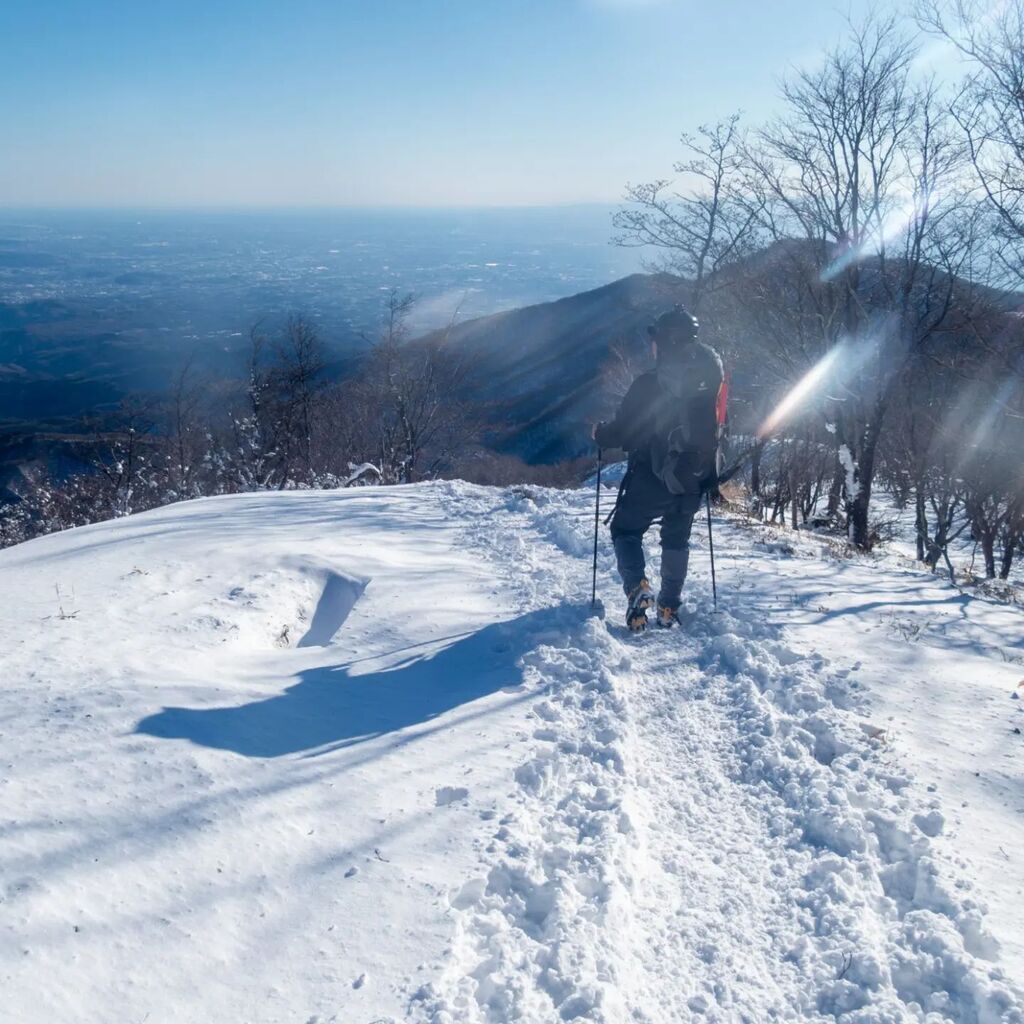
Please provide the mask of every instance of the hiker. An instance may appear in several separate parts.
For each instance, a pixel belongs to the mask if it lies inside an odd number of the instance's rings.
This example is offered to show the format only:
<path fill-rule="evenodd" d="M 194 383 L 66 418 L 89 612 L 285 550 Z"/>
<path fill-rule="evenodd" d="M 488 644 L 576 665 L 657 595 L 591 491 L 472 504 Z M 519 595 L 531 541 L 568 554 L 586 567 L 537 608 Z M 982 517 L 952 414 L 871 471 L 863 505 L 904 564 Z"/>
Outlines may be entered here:
<path fill-rule="evenodd" d="M 636 633 L 647 627 L 647 611 L 656 601 L 646 574 L 642 537 L 655 520 L 660 519 L 661 582 L 657 600 L 656 625 L 669 629 L 677 620 L 687 569 L 691 526 L 705 490 L 715 490 L 718 470 L 718 441 L 725 414 L 726 389 L 721 361 L 715 350 L 697 340 L 699 321 L 681 306 L 674 307 L 648 327 L 656 368 L 635 378 L 613 419 L 594 426 L 593 438 L 601 448 L 619 448 L 628 451 L 628 465 L 611 520 L 611 533 L 619 573 L 627 598 L 626 625 Z"/>

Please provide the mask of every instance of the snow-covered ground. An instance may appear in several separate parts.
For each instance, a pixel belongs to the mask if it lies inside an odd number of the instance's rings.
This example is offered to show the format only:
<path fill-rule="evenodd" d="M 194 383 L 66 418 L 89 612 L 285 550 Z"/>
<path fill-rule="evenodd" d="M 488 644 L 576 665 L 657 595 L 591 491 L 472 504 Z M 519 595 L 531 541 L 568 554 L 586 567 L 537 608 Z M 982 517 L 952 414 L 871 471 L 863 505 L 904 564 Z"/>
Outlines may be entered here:
<path fill-rule="evenodd" d="M 697 524 L 685 629 L 632 638 L 617 625 L 621 601 L 604 532 L 598 582 L 610 619 L 588 618 L 592 493 L 440 485 L 211 498 L 38 540 L 0 554 L 0 1019 L 18 1022 L 468 1022 L 895 1021 L 1024 1022 L 1024 736 L 1018 685 L 1024 677 L 1024 611 L 965 595 L 895 558 L 840 560 L 823 541 L 729 519 L 717 527 L 720 611 L 712 612 L 703 521 Z"/>
<path fill-rule="evenodd" d="M 882 546 L 884 550 L 899 553 L 912 560 L 916 558 L 916 537 L 915 514 L 912 504 L 899 508 L 892 496 L 880 488 L 872 493 L 872 505 L 874 517 L 882 526 L 886 538 Z M 953 532 L 958 534 L 949 546 L 950 558 L 958 575 L 970 573 L 979 578 L 984 576 L 984 561 L 980 545 L 971 538 L 971 533 L 964 513 L 961 509 L 954 519 Z M 1021 589 L 1024 599 L 1024 559 L 1017 556 L 1011 566 L 1009 581 Z M 934 530 L 934 515 L 929 507 L 928 512 L 930 529 Z M 947 572 L 944 561 L 940 561 L 940 571 Z M 1001 557 L 1001 550 L 997 549 L 997 566 Z"/>

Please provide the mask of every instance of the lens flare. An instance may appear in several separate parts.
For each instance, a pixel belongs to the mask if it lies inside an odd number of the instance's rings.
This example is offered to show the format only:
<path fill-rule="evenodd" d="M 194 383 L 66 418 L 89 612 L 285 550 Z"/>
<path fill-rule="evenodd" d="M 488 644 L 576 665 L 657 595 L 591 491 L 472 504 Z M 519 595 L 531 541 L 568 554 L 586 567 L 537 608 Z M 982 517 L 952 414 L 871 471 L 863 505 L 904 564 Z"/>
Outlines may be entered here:
<path fill-rule="evenodd" d="M 839 358 L 843 347 L 840 343 L 823 356 L 797 383 L 786 395 L 765 420 L 757 431 L 758 440 L 763 440 L 775 432 L 793 416 L 807 401 L 825 380 Z"/>
<path fill-rule="evenodd" d="M 824 284 L 834 279 L 854 264 L 878 254 L 887 246 L 909 231 L 914 222 L 921 214 L 918 204 L 913 199 L 909 198 L 885 216 L 878 228 L 857 245 L 851 245 L 840 252 L 820 274 L 820 279 Z"/>
<path fill-rule="evenodd" d="M 985 394 L 983 401 L 980 395 L 975 395 L 976 402 L 970 408 L 969 418 L 965 415 L 962 426 L 973 420 L 973 427 L 969 427 L 966 443 L 961 442 L 961 455 L 957 462 L 957 469 L 961 472 L 965 471 L 972 461 L 977 460 L 979 451 L 991 450 L 997 424 L 1018 385 L 1016 380 L 1010 377 L 1003 383 L 994 396 Z"/>

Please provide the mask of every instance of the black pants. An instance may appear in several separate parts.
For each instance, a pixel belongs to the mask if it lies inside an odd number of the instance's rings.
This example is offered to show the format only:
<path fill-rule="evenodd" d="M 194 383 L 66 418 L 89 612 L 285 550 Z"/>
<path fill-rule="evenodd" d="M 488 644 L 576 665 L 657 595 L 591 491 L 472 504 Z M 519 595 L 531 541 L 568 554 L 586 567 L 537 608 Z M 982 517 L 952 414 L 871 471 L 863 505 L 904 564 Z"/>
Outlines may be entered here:
<path fill-rule="evenodd" d="M 700 494 L 678 496 L 670 493 L 649 467 L 641 463 L 630 470 L 623 493 L 611 522 L 611 534 L 619 572 L 626 595 L 630 594 L 645 576 L 645 561 L 642 542 L 645 532 L 660 518 L 661 564 L 661 583 L 658 599 L 659 604 L 675 607 L 679 605 L 688 567 L 689 541 L 694 517 L 699 507 Z"/>

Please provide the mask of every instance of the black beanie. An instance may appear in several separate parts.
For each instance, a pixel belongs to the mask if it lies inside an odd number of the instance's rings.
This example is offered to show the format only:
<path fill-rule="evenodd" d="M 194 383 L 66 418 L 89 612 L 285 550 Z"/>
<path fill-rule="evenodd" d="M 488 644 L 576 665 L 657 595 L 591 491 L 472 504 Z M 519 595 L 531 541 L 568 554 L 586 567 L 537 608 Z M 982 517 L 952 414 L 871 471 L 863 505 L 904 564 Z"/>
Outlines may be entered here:
<path fill-rule="evenodd" d="M 660 315 L 648 328 L 648 334 L 653 340 L 671 345 L 682 344 L 696 340 L 699 328 L 699 324 L 696 318 L 681 305 L 680 304 Z"/>

